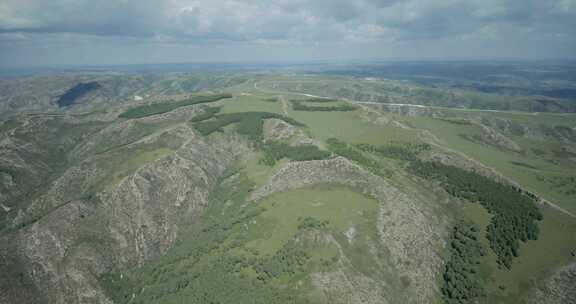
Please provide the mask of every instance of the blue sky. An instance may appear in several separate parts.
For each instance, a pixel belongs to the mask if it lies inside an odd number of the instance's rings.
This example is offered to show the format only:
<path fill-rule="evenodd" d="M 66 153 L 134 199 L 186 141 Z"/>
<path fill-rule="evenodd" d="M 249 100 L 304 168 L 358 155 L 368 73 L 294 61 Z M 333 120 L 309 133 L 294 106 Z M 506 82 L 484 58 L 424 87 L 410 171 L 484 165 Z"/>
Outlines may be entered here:
<path fill-rule="evenodd" d="M 110 64 L 188 62 L 296 61 L 401 58 L 416 59 L 516 58 L 521 59 L 576 58 L 576 0 L 284 0 L 1 0 L 0 5 L 0 66 L 41 66 L 59 64 Z"/>

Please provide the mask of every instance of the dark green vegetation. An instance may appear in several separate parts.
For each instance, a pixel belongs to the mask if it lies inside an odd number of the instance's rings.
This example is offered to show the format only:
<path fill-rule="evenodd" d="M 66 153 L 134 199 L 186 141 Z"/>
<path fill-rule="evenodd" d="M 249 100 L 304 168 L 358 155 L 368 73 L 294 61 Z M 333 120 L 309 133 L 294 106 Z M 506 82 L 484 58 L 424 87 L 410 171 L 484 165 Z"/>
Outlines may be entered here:
<path fill-rule="evenodd" d="M 231 124 L 236 124 L 236 131 L 240 134 L 245 135 L 256 142 L 257 146 L 263 151 L 264 156 L 261 162 L 267 165 L 272 166 L 279 160 L 283 158 L 300 161 L 325 159 L 331 156 L 329 152 L 320 150 L 319 148 L 313 145 L 308 145 L 292 146 L 282 142 L 272 141 L 262 142 L 263 138 L 263 124 L 265 119 L 280 119 L 295 126 L 302 126 L 304 125 L 291 118 L 279 114 L 266 112 L 245 112 L 214 115 L 219 111 L 212 108 L 204 113 L 192 119 L 195 127 L 201 134 L 208 135 L 217 131 L 222 131 L 223 128 Z"/>
<path fill-rule="evenodd" d="M 449 258 L 443 274 L 443 285 L 441 289 L 443 295 L 446 303 L 464 304 L 467 303 L 476 303 L 477 299 L 482 297 L 486 294 L 483 287 L 483 282 L 480 282 L 478 275 L 482 256 L 486 255 L 485 250 L 479 240 L 478 229 L 474 224 L 463 222 L 458 222 L 453 229 L 450 241 L 449 254 Z"/>
<path fill-rule="evenodd" d="M 297 287 L 305 272 L 309 270 L 311 258 L 302 243 L 289 238 L 276 252 L 269 254 L 261 254 L 256 248 L 249 248 L 244 245 L 264 232 L 244 228 L 264 210 L 256 205 L 243 205 L 253 185 L 242 172 L 230 171 L 223 176 L 219 187 L 212 192 L 210 203 L 198 223 L 192 225 L 174 247 L 158 261 L 124 274 L 121 279 L 118 273 L 107 275 L 103 278 L 109 292 L 118 303 L 251 303 L 308 303 L 305 286 Z M 298 229 L 301 233 L 311 230 L 323 229 L 326 224 L 314 218 L 303 218 Z"/>
<path fill-rule="evenodd" d="M 260 141 L 262 139 L 263 125 L 263 120 L 273 118 L 280 119 L 295 126 L 302 126 L 304 125 L 291 118 L 279 114 L 266 112 L 240 112 L 238 113 L 233 113 L 216 115 L 211 119 L 195 123 L 194 126 L 202 135 L 208 135 L 217 131 L 222 131 L 222 128 L 232 124 L 237 124 L 237 132 L 241 134 L 246 135 L 251 139 Z"/>
<path fill-rule="evenodd" d="M 492 216 L 490 223 L 487 228 L 487 237 L 490 242 L 490 246 L 497 256 L 497 261 L 500 266 L 510 269 L 512 264 L 512 259 L 519 255 L 519 243 L 537 239 L 539 232 L 537 221 L 542 220 L 542 215 L 532 199 L 513 188 L 497 182 L 473 172 L 462 169 L 433 162 L 416 161 L 411 163 L 411 171 L 420 176 L 438 181 L 445 190 L 453 196 L 482 204 Z"/>
<path fill-rule="evenodd" d="M 357 108 L 351 105 L 345 104 L 333 106 L 320 106 L 308 105 L 302 102 L 303 101 L 292 100 L 292 108 L 296 111 L 325 111 L 329 112 L 334 111 L 353 111 Z M 316 99 L 315 102 L 317 102 Z M 327 101 L 322 101 L 325 102 Z"/>
<path fill-rule="evenodd" d="M 324 151 L 313 145 L 309 145 L 291 146 L 285 143 L 273 141 L 267 141 L 261 146 L 265 156 L 260 161 L 269 166 L 274 165 L 279 160 L 283 158 L 287 158 L 291 160 L 301 161 L 312 160 L 318 160 L 325 159 L 331 156 L 331 153 Z"/>
<path fill-rule="evenodd" d="M 232 97 L 232 94 L 215 94 L 217 95 L 199 96 L 195 96 L 188 99 L 176 102 L 159 103 L 134 107 L 119 115 L 119 118 L 125 118 L 132 119 L 145 117 L 153 115 L 161 114 L 169 112 L 181 107 L 205 103 L 214 102 L 223 99 Z"/>
<path fill-rule="evenodd" d="M 57 101 L 59 107 L 63 107 L 73 105 L 80 98 L 84 96 L 90 92 L 101 88 L 101 86 L 98 82 L 94 81 L 95 82 L 80 83 L 71 88 L 62 95 Z"/>

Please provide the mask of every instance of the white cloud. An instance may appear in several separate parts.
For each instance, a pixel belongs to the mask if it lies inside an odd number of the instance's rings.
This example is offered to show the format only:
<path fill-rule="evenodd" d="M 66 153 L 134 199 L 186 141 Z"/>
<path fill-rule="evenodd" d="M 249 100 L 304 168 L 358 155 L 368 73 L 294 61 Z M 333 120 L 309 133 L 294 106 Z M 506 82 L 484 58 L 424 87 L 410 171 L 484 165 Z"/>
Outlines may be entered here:
<path fill-rule="evenodd" d="M 574 44 L 576 29 L 576 0 L 215 0 L 0 0 L 0 41 L 16 41 L 8 46 L 5 42 L 0 48 L 13 48 L 27 44 L 62 45 L 77 40 L 87 44 L 105 41 L 112 44 L 126 44 L 189 45 L 193 46 L 226 44 L 230 45 L 283 46 L 324 45 L 328 46 L 364 43 L 378 44 L 382 46 L 405 45 L 405 41 L 419 41 L 430 44 L 443 43 L 447 40 L 458 41 L 478 40 L 479 44 L 525 37 L 526 29 L 530 29 L 533 35 L 547 39 L 564 38 L 569 46 Z M 533 46 L 544 48 L 548 41 Z"/>

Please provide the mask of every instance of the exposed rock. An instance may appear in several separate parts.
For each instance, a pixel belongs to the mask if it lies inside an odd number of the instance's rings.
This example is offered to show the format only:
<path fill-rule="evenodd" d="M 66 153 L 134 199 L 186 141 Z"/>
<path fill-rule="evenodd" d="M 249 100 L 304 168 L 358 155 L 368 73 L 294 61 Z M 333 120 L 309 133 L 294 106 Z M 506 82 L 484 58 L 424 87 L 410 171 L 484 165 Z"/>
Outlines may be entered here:
<path fill-rule="evenodd" d="M 268 119 L 264 120 L 264 140 L 286 140 L 290 139 L 295 136 L 299 133 L 298 129 L 290 124 L 280 119 Z"/>
<path fill-rule="evenodd" d="M 38 202 L 52 202 L 60 205 L 27 228 L 19 230 L 17 240 L 25 271 L 41 294 L 48 295 L 48 303 L 111 303 L 99 284 L 98 276 L 108 271 L 119 270 L 139 265 L 159 257 L 171 247 L 177 237 L 180 223 L 194 221 L 200 211 L 206 206 L 208 195 L 220 175 L 237 156 L 245 151 L 246 144 L 243 140 L 234 136 L 221 135 L 208 140 L 198 135 L 188 127 L 171 130 L 172 136 L 185 136 L 185 142 L 173 154 L 144 165 L 132 174 L 124 178 L 117 184 L 112 184 L 99 193 L 96 200 L 73 200 L 62 203 L 58 198 L 64 198 L 63 193 L 73 193 L 78 184 L 71 181 L 80 176 L 72 172 L 82 167 L 75 167 L 66 172 Z M 152 141 L 162 139 L 165 135 L 147 139 Z M 83 177 L 90 179 L 90 174 Z"/>
<path fill-rule="evenodd" d="M 264 140 L 270 140 L 285 141 L 289 142 L 292 146 L 305 145 L 311 145 L 322 146 L 322 143 L 307 136 L 303 131 L 292 125 L 280 119 L 266 119 L 264 122 Z"/>

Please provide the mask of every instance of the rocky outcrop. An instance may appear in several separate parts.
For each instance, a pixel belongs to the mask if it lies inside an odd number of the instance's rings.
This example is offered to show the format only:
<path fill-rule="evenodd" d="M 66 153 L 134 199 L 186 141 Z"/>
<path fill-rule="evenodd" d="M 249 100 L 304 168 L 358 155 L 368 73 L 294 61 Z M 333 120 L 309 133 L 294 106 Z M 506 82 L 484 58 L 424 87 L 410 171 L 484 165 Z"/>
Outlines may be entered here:
<path fill-rule="evenodd" d="M 199 212 L 207 205 L 208 196 L 219 176 L 246 148 L 245 142 L 236 136 L 220 135 L 207 139 L 197 134 L 189 127 L 184 125 L 147 139 L 147 144 L 162 140 L 169 136 L 180 138 L 183 142 L 174 152 L 159 159 L 146 163 L 116 183 L 109 184 L 90 198 L 61 201 L 64 193 L 71 193 L 83 182 L 73 181 L 80 175 L 73 173 L 81 168 L 92 173 L 97 162 L 86 162 L 83 166 L 70 168 L 37 203 L 55 203 L 55 208 L 30 225 L 16 232 L 14 239 L 17 243 L 18 258 L 23 266 L 22 272 L 32 283 L 38 293 L 46 296 L 47 303 L 111 303 L 100 283 L 99 276 L 110 271 L 116 271 L 143 264 L 164 254 L 172 245 L 178 235 L 180 226 L 194 221 Z M 82 174 L 84 178 L 90 179 L 89 184 L 94 182 L 90 174 Z M 1 286 L 2 290 L 11 287 Z"/>

